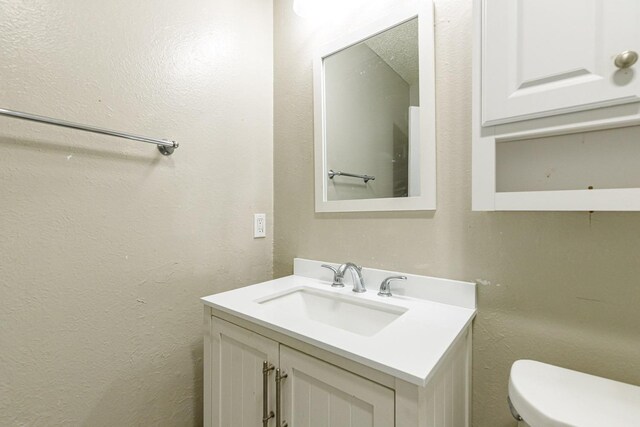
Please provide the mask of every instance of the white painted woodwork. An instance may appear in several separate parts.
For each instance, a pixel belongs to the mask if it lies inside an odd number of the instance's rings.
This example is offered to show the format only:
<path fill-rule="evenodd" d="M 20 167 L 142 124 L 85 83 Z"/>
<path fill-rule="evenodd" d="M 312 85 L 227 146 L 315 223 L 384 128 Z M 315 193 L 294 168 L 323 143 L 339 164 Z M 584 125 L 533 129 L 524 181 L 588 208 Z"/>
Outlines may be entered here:
<path fill-rule="evenodd" d="M 435 371 L 429 382 L 423 387 L 415 387 L 403 381 L 396 381 L 395 389 L 396 395 L 396 426 L 427 427 L 471 427 L 471 348 L 472 340 L 470 331 L 454 343 Z"/>
<path fill-rule="evenodd" d="M 466 362 L 470 354 L 464 351 L 466 342 L 461 342 L 453 352 L 443 362 L 436 375 L 428 385 L 426 389 L 426 425 L 436 427 L 446 427 L 469 426 L 471 422 L 470 417 L 470 364 Z"/>
<path fill-rule="evenodd" d="M 211 352 L 207 362 L 212 366 L 209 370 L 211 387 L 210 393 L 205 393 L 205 425 L 215 427 L 254 427 L 262 425 L 263 385 L 262 367 L 265 360 L 276 367 L 278 363 L 278 343 L 255 333 L 227 322 L 217 320 L 210 322 Z M 275 411 L 275 394 L 274 371 L 269 375 L 269 409 Z"/>
<path fill-rule="evenodd" d="M 436 210 L 436 123 L 434 9 L 433 0 L 414 0 L 409 6 L 401 5 L 386 11 L 377 20 L 346 34 L 321 47 L 314 57 L 314 120 L 315 212 L 397 211 L 410 210 Z M 420 182 L 413 187 L 421 192 L 406 197 L 342 200 L 329 200 L 327 196 L 328 186 L 327 174 L 329 170 L 326 157 L 324 98 L 324 73 L 323 58 L 360 42 L 388 29 L 417 17 L 419 22 L 418 34 L 419 40 L 419 110 L 418 137 L 420 141 L 417 161 L 412 160 L 412 169 L 420 168 L 413 176 Z"/>
<path fill-rule="evenodd" d="M 298 427 L 334 426 L 338 427 L 394 427 L 394 394 L 392 390 L 285 346 L 281 346 L 280 355 L 280 368 L 286 372 L 288 376 L 283 383 L 284 402 L 283 407 L 284 420 L 288 421 L 290 425 Z"/>
<path fill-rule="evenodd" d="M 326 353 L 301 342 L 292 341 L 278 332 L 266 329 L 239 318 L 226 317 L 245 327 L 237 326 L 212 315 L 229 316 L 210 307 L 205 307 L 205 377 L 204 426 L 211 427 L 260 426 L 262 403 L 261 361 L 266 358 L 289 375 L 282 383 L 282 418 L 292 427 L 470 427 L 471 417 L 471 329 L 454 342 L 438 364 L 426 385 L 422 387 L 384 374 L 375 375 L 376 379 L 390 386 L 386 387 L 377 382 L 363 377 L 359 366 L 350 360 L 331 355 L 332 364 L 307 354 L 322 355 Z M 269 409 L 275 411 L 275 377 L 273 372 L 269 377 Z M 268 338 L 244 328 L 257 329 Z M 285 341 L 296 349 L 277 343 Z M 268 427 L 276 427 L 273 418 Z"/>
<path fill-rule="evenodd" d="M 640 3 L 636 0 L 485 0 L 482 27 L 482 91 L 483 125 L 491 125 L 619 104 L 640 101 L 640 79 L 632 69 L 620 70 L 614 65 L 614 58 L 623 51 L 632 50 L 640 52 Z"/>
<path fill-rule="evenodd" d="M 637 173 L 633 169 L 634 158 L 639 160 L 637 144 L 640 128 L 628 128 L 640 125 L 639 64 L 627 70 L 618 70 L 614 64 L 615 55 L 625 50 L 640 50 L 640 2 L 629 0 L 570 0 L 559 2 L 548 0 L 474 0 L 474 15 L 472 160 L 473 164 L 472 178 L 473 210 L 622 211 L 640 210 L 640 186 Z"/>

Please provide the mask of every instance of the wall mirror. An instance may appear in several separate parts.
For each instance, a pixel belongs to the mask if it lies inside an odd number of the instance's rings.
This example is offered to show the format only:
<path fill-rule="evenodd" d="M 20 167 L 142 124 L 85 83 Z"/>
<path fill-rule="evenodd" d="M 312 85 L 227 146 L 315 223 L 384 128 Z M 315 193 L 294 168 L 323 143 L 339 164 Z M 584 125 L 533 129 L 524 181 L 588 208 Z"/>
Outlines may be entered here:
<path fill-rule="evenodd" d="M 433 10 L 431 1 L 417 1 L 415 7 L 399 10 L 372 24 L 323 47 L 316 56 L 314 66 L 316 212 L 432 210 L 436 207 L 435 104 Z"/>

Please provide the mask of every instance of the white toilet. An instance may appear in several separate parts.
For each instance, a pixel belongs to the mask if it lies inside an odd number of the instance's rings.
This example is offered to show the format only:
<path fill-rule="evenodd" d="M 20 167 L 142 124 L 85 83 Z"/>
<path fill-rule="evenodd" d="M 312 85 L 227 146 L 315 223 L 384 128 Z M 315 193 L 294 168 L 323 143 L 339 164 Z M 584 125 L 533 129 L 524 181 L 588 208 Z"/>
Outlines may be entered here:
<path fill-rule="evenodd" d="M 509 383 L 509 401 L 512 413 L 520 422 L 518 426 L 545 427 L 565 427 L 569 426 L 582 427 L 640 427 L 640 387 L 611 380 L 530 360 L 518 360 L 512 365 Z"/>

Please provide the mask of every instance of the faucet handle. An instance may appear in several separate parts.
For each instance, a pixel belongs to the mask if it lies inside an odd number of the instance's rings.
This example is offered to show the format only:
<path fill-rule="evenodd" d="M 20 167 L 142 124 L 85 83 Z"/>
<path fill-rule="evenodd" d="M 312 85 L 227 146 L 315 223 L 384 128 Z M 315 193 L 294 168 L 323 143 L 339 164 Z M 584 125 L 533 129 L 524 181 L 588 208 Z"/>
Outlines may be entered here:
<path fill-rule="evenodd" d="M 324 264 L 320 267 L 326 268 L 332 271 L 334 275 L 333 280 L 332 287 L 336 287 L 340 288 L 344 287 L 344 285 L 342 281 L 342 277 L 339 273 L 338 269 L 330 265 Z"/>
<path fill-rule="evenodd" d="M 407 280 L 407 276 L 392 276 L 385 279 L 381 282 L 380 288 L 378 294 L 378 296 L 385 297 L 391 297 L 392 295 L 390 288 L 390 282 L 396 280 Z"/>

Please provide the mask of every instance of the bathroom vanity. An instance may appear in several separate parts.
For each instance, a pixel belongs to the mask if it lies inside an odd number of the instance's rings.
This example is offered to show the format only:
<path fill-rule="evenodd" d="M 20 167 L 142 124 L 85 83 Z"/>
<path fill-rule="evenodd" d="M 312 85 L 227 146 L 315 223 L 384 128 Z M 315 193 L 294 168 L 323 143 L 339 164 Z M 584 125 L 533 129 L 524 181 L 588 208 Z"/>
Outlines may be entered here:
<path fill-rule="evenodd" d="M 367 292 L 353 293 L 350 277 L 345 278 L 343 288 L 332 287 L 334 274 L 317 261 L 295 259 L 294 275 L 202 298 L 205 305 L 204 378 L 204 425 L 217 427 L 236 426 L 304 427 L 313 425 L 389 427 L 470 426 L 471 352 L 471 324 L 476 312 L 475 284 L 406 274 L 407 280 L 391 282 L 391 297 L 378 296 L 379 283 L 399 272 L 363 268 L 362 273 Z"/>

